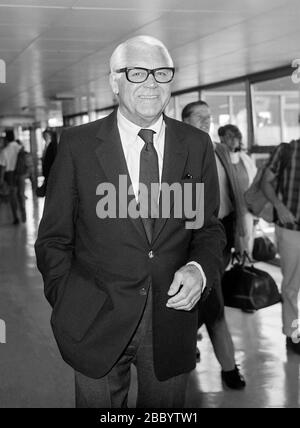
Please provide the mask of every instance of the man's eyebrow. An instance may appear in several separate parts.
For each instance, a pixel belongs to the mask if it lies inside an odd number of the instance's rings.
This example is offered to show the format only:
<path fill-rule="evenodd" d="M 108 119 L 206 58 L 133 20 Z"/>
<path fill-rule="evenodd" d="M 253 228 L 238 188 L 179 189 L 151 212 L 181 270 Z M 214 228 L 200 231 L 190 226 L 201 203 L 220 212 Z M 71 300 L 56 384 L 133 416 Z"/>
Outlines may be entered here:
<path fill-rule="evenodd" d="M 204 116 L 200 114 L 195 113 L 195 115 L 201 117 L 199 118 L 207 119 L 211 118 L 211 115 Z"/>

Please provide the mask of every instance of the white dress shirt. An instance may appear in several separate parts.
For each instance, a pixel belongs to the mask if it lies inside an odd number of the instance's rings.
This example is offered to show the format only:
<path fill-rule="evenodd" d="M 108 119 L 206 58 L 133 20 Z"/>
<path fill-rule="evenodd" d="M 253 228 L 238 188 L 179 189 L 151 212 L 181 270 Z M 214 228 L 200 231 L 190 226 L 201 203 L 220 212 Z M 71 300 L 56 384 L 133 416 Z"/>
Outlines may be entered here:
<path fill-rule="evenodd" d="M 145 143 L 138 135 L 138 134 L 142 128 L 126 119 L 118 109 L 117 120 L 122 146 L 133 188 L 136 199 L 137 201 L 138 199 L 140 168 L 140 155 Z M 155 132 L 153 142 L 158 156 L 159 172 L 159 179 L 161 184 L 165 140 L 165 123 L 162 115 L 155 124 L 150 127 Z"/>
<path fill-rule="evenodd" d="M 21 146 L 16 142 L 11 142 L 3 149 L 2 154 L 2 162 L 6 168 L 6 172 L 11 172 L 15 170 L 16 165 L 19 151 L 21 150 Z"/>
<path fill-rule="evenodd" d="M 140 165 L 140 155 L 145 143 L 138 135 L 138 134 L 142 128 L 125 118 L 118 108 L 117 117 L 117 123 L 126 162 L 136 200 L 138 200 Z M 159 179 L 161 184 L 162 175 L 165 141 L 165 132 L 166 126 L 162 114 L 159 119 L 149 128 L 155 132 L 153 142 L 158 156 L 159 172 Z M 187 264 L 195 265 L 199 269 L 203 279 L 203 284 L 202 293 L 206 286 L 207 280 L 203 270 L 199 263 L 193 261 Z"/>

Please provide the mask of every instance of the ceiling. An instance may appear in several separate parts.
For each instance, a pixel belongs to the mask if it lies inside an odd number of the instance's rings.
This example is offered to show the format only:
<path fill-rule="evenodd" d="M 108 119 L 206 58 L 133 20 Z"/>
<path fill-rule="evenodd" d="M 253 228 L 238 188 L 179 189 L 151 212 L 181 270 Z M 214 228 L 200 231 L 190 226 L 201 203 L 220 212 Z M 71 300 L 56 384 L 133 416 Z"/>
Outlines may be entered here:
<path fill-rule="evenodd" d="M 0 58 L 6 62 L 6 84 L 0 84 L 0 116 L 37 116 L 39 112 L 52 108 L 51 100 L 62 97 L 77 97 L 74 101 L 65 104 L 65 113 L 72 114 L 83 110 L 81 96 L 90 96 L 93 107 L 100 108 L 112 105 L 113 99 L 108 83 L 109 57 L 117 44 L 135 35 L 146 34 L 154 36 L 162 40 L 170 50 L 178 70 L 173 89 L 178 90 L 208 84 L 290 64 L 294 58 L 300 58 L 300 0 L 202 0 L 12 0 L 0 1 Z"/>

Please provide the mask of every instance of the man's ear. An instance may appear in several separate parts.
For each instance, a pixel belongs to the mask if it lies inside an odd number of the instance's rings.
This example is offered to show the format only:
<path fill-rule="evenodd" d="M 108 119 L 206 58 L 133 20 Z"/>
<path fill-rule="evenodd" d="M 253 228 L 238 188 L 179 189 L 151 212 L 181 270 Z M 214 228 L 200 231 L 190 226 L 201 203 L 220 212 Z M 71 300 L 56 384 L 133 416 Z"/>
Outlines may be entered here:
<path fill-rule="evenodd" d="M 111 72 L 110 77 L 110 83 L 112 90 L 115 95 L 118 95 L 119 93 L 119 89 L 118 80 L 115 75 L 114 76 Z"/>

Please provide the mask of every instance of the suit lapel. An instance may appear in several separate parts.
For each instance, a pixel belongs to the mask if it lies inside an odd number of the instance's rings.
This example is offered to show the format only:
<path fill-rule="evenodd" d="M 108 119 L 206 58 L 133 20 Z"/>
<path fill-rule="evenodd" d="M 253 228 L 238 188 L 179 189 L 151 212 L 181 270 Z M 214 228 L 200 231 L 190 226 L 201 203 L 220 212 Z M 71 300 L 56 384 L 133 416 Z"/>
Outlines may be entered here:
<path fill-rule="evenodd" d="M 131 183 L 130 174 L 129 174 L 122 146 L 120 135 L 118 129 L 116 112 L 114 112 L 103 122 L 100 130 L 98 131 L 97 136 L 100 142 L 95 151 L 96 156 L 107 178 L 107 182 L 112 183 L 117 191 L 117 205 L 119 198 L 119 175 L 127 176 L 127 191 Z M 136 219 L 128 218 L 142 237 L 147 240 L 143 224 L 140 218 Z M 135 196 L 128 196 L 128 203 L 135 203 Z"/>
<path fill-rule="evenodd" d="M 184 143 L 184 135 L 177 133 L 173 123 L 168 117 L 165 117 L 166 128 L 165 139 L 164 159 L 163 163 L 162 182 L 171 185 L 174 183 L 180 183 L 182 180 L 184 170 L 188 155 L 188 151 Z M 161 218 L 156 219 L 155 224 L 152 245 L 157 240 L 168 219 L 169 218 Z M 172 213 L 174 202 L 172 199 L 171 202 L 170 213 Z M 162 211 L 162 198 L 160 198 L 160 214 Z"/>

